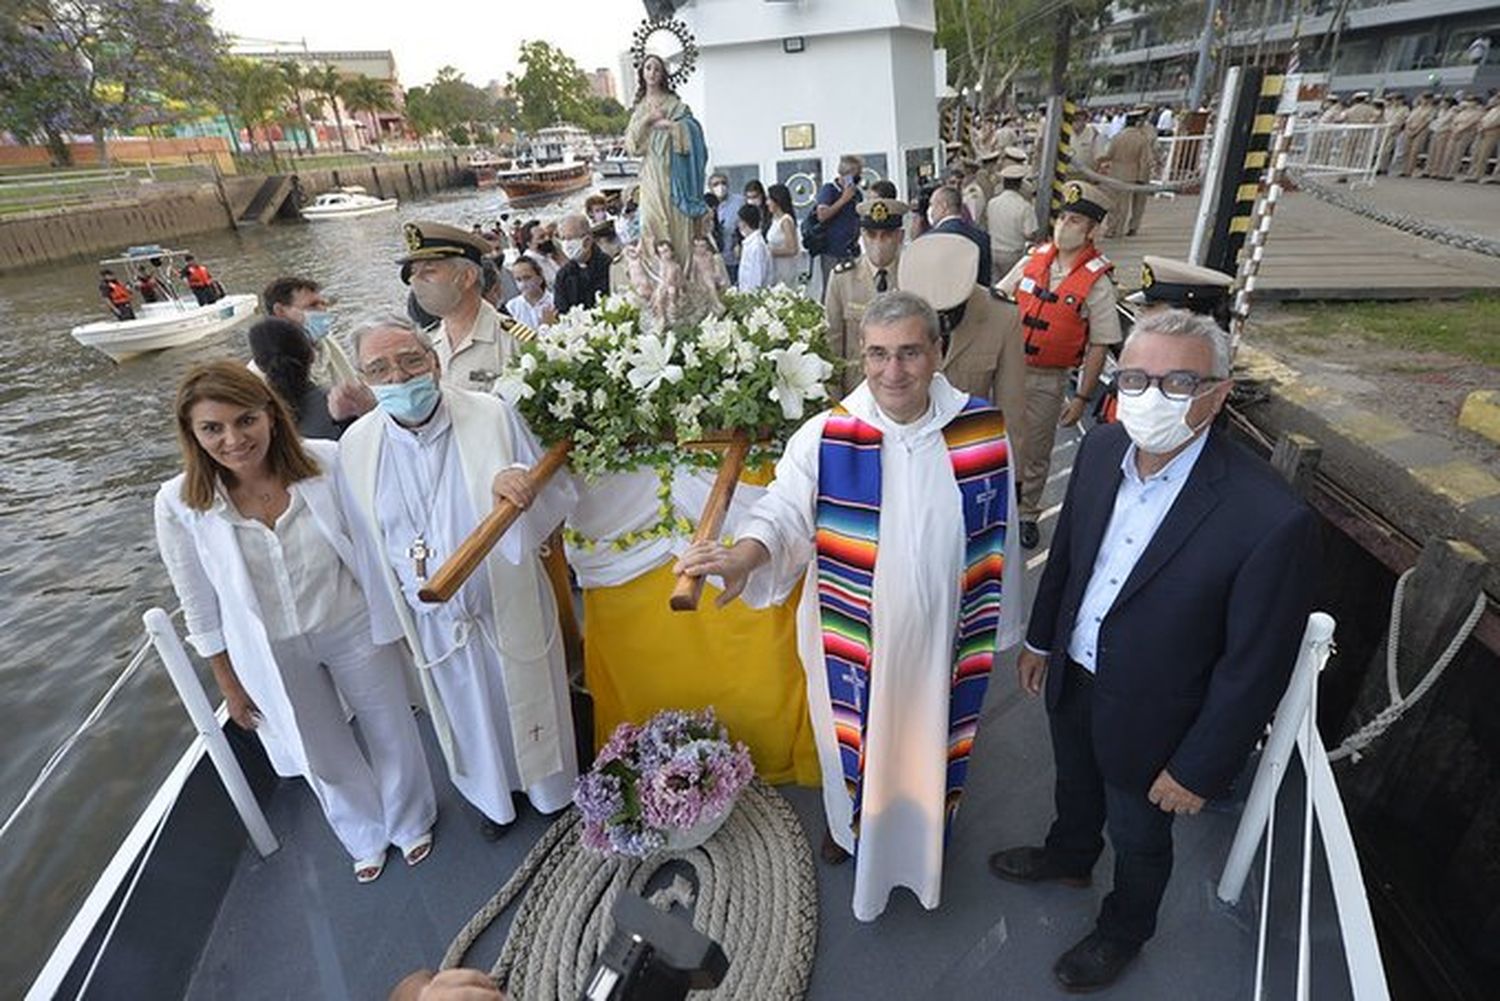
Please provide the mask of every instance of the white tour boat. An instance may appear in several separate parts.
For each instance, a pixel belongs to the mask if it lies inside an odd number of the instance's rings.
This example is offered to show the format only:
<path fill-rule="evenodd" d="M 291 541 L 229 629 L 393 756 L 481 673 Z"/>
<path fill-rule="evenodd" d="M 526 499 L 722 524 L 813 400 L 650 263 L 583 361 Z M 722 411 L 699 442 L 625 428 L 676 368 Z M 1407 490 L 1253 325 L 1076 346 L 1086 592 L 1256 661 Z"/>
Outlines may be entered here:
<path fill-rule="evenodd" d="M 397 199 L 391 198 L 382 199 L 372 196 L 362 186 L 346 186 L 317 196 L 312 204 L 301 208 L 301 216 L 310 221 L 359 217 L 396 210 L 398 203 Z"/>
<path fill-rule="evenodd" d="M 257 297 L 252 294 L 222 295 L 212 303 L 200 305 L 192 295 L 178 295 L 174 261 L 180 261 L 186 251 L 167 250 L 156 246 L 130 247 L 122 257 L 99 262 L 103 268 L 120 267 L 127 286 L 138 269 L 149 267 L 168 297 L 165 301 L 133 304 L 135 318 L 126 320 L 111 318 L 79 325 L 70 330 L 73 338 L 84 346 L 97 349 L 118 362 L 146 353 L 191 344 L 211 334 L 232 328 L 251 316 L 257 309 Z"/>

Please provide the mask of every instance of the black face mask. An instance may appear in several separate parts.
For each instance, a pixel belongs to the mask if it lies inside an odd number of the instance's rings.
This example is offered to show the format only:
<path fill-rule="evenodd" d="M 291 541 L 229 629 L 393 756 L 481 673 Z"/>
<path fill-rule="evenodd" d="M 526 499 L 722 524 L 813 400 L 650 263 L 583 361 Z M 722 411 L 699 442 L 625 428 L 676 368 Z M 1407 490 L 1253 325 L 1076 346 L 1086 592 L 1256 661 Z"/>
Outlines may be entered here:
<path fill-rule="evenodd" d="M 938 312 L 941 332 L 945 338 L 962 323 L 966 310 L 967 302 L 963 302 L 952 308 Z"/>
<path fill-rule="evenodd" d="M 541 242 L 538 247 L 539 252 L 549 256 L 553 255 L 556 251 L 556 247 L 554 242 L 550 240 L 546 240 Z"/>

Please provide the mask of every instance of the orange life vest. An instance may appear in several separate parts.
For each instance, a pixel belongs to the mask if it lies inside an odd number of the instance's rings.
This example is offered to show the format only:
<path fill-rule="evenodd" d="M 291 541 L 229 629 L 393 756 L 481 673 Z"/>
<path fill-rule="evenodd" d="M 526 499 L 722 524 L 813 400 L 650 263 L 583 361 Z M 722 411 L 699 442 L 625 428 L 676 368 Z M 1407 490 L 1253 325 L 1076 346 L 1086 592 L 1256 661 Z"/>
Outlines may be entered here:
<path fill-rule="evenodd" d="M 213 280 L 207 269 L 203 266 L 195 262 L 186 266 L 183 272 L 190 288 L 201 288 L 210 286 Z"/>
<path fill-rule="evenodd" d="M 1048 289 L 1052 265 L 1058 253 L 1055 244 L 1049 242 L 1035 249 L 1027 259 L 1015 296 L 1021 312 L 1027 365 L 1040 368 L 1071 368 L 1082 361 L 1088 341 L 1089 323 L 1082 314 L 1092 285 L 1112 270 L 1113 264 L 1090 244 L 1055 290 Z"/>
<path fill-rule="evenodd" d="M 114 305 L 121 305 L 128 304 L 132 297 L 128 288 L 116 279 L 110 279 L 105 284 L 105 290 L 109 302 Z"/>

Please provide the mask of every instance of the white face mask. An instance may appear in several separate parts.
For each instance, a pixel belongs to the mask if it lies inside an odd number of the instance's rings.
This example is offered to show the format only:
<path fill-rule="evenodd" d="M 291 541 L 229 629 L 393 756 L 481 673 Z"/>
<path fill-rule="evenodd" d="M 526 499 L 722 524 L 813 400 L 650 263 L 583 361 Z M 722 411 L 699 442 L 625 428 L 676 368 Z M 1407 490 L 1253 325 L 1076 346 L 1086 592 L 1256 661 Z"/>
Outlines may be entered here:
<path fill-rule="evenodd" d="M 558 242 L 562 251 L 570 260 L 578 260 L 582 259 L 584 252 L 585 241 L 582 239 L 563 239 Z"/>
<path fill-rule="evenodd" d="M 436 316 L 443 317 L 454 311 L 462 300 L 463 291 L 457 284 L 445 281 L 422 278 L 414 278 L 411 283 L 411 288 L 420 306 L 429 313 Z"/>
<path fill-rule="evenodd" d="M 1194 428 L 1187 423 L 1187 415 L 1193 400 L 1178 401 L 1167 398 L 1156 385 L 1151 385 L 1138 397 L 1119 393 L 1117 415 L 1131 439 L 1140 451 L 1155 454 L 1170 453 L 1193 438 L 1203 427 Z"/>
<path fill-rule="evenodd" d="M 1054 242 L 1061 251 L 1072 251 L 1081 248 L 1086 240 L 1085 235 L 1076 228 L 1065 226 L 1059 223 L 1054 229 Z"/>

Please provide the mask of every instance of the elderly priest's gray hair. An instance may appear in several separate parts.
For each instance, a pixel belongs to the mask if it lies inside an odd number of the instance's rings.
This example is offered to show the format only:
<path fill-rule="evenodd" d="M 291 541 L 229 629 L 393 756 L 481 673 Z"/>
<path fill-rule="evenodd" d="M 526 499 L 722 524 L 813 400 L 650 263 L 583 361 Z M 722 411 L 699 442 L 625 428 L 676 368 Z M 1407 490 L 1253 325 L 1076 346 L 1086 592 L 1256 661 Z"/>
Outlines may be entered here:
<path fill-rule="evenodd" d="M 361 323 L 354 331 L 352 337 L 355 359 L 359 358 L 363 341 L 376 332 L 389 329 L 399 329 L 411 334 L 425 351 L 435 352 L 431 338 L 424 332 L 416 328 L 407 318 L 394 313 L 386 313 Z"/>

